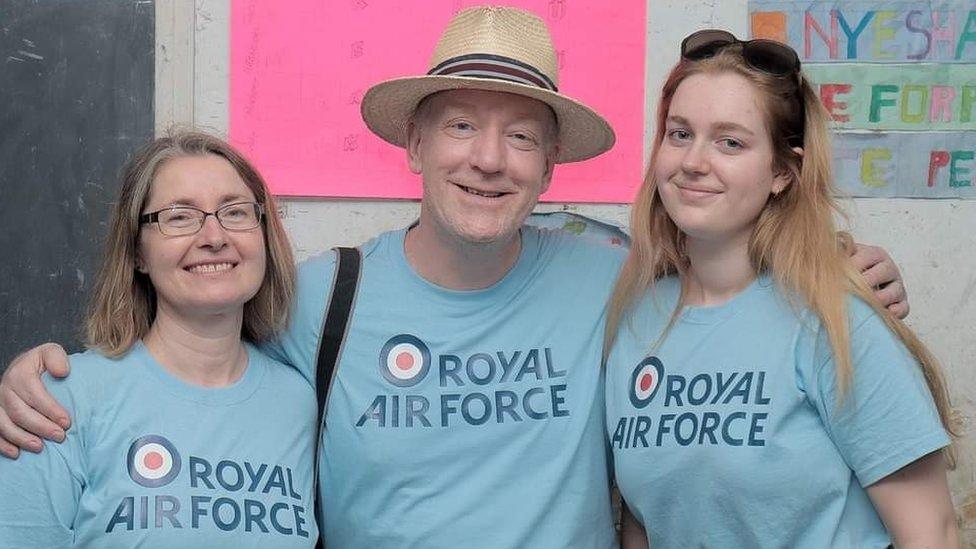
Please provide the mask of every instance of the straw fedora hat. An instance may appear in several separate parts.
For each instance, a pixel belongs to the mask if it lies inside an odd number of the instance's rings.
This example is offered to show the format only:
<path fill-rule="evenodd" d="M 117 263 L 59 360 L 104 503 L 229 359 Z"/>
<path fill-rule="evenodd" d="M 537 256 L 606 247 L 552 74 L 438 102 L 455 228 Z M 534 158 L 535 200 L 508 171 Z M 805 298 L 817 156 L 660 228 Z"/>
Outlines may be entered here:
<path fill-rule="evenodd" d="M 441 36 L 430 62 L 430 69 L 425 76 L 398 78 L 382 82 L 370 88 L 364 96 L 361 105 L 362 116 L 370 130 L 385 140 L 400 147 L 405 147 L 407 124 L 418 104 L 424 97 L 444 90 L 467 89 L 511 93 L 542 101 L 552 108 L 558 121 L 560 150 L 556 162 L 561 163 L 585 160 L 609 150 L 615 142 L 615 135 L 609 123 L 592 109 L 558 92 L 558 69 L 556 56 L 548 30 L 542 20 L 531 13 L 514 8 L 482 6 L 463 10 L 452 19 Z"/>

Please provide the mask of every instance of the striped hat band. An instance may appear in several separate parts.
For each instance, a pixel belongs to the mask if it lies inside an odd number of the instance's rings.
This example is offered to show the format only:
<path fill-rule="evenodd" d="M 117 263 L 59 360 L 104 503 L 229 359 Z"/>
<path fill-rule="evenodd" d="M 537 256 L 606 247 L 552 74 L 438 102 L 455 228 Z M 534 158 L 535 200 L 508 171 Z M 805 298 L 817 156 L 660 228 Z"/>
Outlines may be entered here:
<path fill-rule="evenodd" d="M 468 54 L 448 59 L 431 69 L 427 74 L 431 76 L 451 76 L 494 79 L 518 83 L 538 87 L 554 92 L 558 92 L 557 87 L 551 79 L 534 67 L 514 59 L 502 56 L 489 54 Z"/>

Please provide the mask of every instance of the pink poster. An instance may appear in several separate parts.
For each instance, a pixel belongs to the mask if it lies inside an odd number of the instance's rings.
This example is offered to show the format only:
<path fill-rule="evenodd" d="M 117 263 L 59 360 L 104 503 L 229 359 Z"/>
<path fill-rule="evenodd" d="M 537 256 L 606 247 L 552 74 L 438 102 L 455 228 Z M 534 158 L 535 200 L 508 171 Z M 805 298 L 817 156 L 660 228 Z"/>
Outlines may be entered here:
<path fill-rule="evenodd" d="M 405 152 L 373 135 L 360 118 L 359 101 L 370 85 L 389 78 L 424 74 L 441 30 L 457 10 L 484 2 L 461 0 L 327 0 L 233 0 L 231 27 L 230 139 L 253 159 L 277 195 L 373 198 L 418 198 L 421 194 L 421 179 L 407 170 Z M 591 106 L 609 120 L 618 138 L 613 149 L 602 156 L 582 163 L 559 165 L 544 201 L 630 203 L 641 180 L 644 96 L 645 0 L 519 0 L 508 3 L 532 11 L 544 19 L 552 32 L 560 63 L 560 91 Z"/>

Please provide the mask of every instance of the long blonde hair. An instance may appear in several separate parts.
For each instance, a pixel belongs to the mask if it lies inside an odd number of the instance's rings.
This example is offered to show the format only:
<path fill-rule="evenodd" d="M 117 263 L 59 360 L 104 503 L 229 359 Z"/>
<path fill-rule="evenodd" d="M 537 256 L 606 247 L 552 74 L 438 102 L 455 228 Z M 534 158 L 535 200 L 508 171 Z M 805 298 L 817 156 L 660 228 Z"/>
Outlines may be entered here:
<path fill-rule="evenodd" d="M 846 298 L 851 293 L 868 303 L 906 347 L 919 364 L 946 430 L 955 435 L 946 385 L 941 370 L 933 355 L 906 325 L 881 306 L 862 276 L 847 259 L 852 243 L 848 235 L 838 238 L 833 215 L 842 211 L 836 201 L 831 170 L 831 149 L 825 112 L 816 94 L 804 77 L 777 77 L 751 68 L 742 58 L 741 46 L 735 45 L 721 49 L 715 56 L 698 61 L 682 60 L 673 68 L 662 89 L 651 161 L 631 211 L 631 248 L 612 295 L 608 313 L 604 351 L 609 350 L 622 323 L 642 295 L 651 288 L 656 279 L 670 275 L 686 276 L 690 264 L 684 251 L 685 237 L 668 215 L 659 196 L 653 176 L 672 99 L 681 82 L 695 74 L 735 73 L 747 79 L 758 92 L 760 106 L 773 146 L 773 172 L 790 175 L 791 181 L 782 192 L 769 198 L 759 216 L 749 243 L 749 259 L 756 273 L 769 272 L 778 285 L 819 316 L 832 348 L 836 366 L 838 404 L 849 391 L 853 375 Z M 682 306 L 679 302 L 666 331 L 671 328 Z M 791 148 L 802 142 L 802 156 Z"/>
<path fill-rule="evenodd" d="M 261 176 L 245 157 L 221 139 L 199 131 L 174 130 L 168 135 L 149 142 L 124 167 L 119 199 L 115 206 L 103 262 L 93 288 L 86 324 L 86 345 L 112 357 L 121 356 L 146 335 L 156 315 L 156 293 L 148 276 L 136 270 L 137 247 L 141 226 L 139 219 L 157 173 L 168 160 L 178 157 L 216 155 L 229 162 L 265 210 L 263 231 L 268 258 L 264 278 L 257 294 L 244 305 L 242 338 L 254 342 L 261 342 L 271 338 L 285 328 L 295 287 L 295 270 L 290 244 L 278 216 L 274 199 Z"/>

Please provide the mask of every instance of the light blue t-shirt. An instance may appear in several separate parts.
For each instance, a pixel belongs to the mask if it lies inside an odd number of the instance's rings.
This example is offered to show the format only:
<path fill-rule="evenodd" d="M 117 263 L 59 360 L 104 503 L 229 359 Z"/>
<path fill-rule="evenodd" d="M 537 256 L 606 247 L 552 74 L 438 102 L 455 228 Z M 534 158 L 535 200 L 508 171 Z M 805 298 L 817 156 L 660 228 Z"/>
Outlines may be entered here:
<path fill-rule="evenodd" d="M 560 231 L 523 227 L 521 256 L 502 280 L 483 291 L 452 291 L 429 283 L 412 271 L 403 252 L 405 230 L 386 233 L 364 245 L 361 283 L 330 398 L 321 461 L 322 528 L 327 545 L 334 547 L 384 549 L 483 547 L 500 548 L 606 548 L 614 546 L 608 486 L 609 467 L 604 432 L 603 389 L 600 362 L 606 300 L 625 253 L 623 249 Z M 312 378 L 321 327 L 334 273 L 334 255 L 330 252 L 304 262 L 299 269 L 297 308 L 278 352 Z"/>
<path fill-rule="evenodd" d="M 125 357 L 114 361 L 92 351 L 71 356 L 72 375 L 63 380 L 44 379 L 49 390 L 68 410 L 74 422 L 63 444 L 46 443 L 42 454 L 22 453 L 19 461 L 0 460 L 0 548 L 38 547 L 159 548 L 187 547 L 230 548 L 312 548 L 317 536 L 312 500 L 315 397 L 305 378 L 248 345 L 249 364 L 241 379 L 226 388 L 205 388 L 188 384 L 166 372 L 139 342 Z"/>
<path fill-rule="evenodd" d="M 792 308 L 768 277 L 762 277 L 721 307 L 686 307 L 660 347 L 651 349 L 669 320 L 681 288 L 677 278 L 662 279 L 639 304 L 631 321 L 622 324 L 607 366 L 607 424 L 617 481 L 629 508 L 645 527 L 653 547 L 883 548 L 891 542 L 864 488 L 949 442 L 917 363 L 869 306 L 853 297 L 848 302 L 854 376 L 850 394 L 837 406 L 833 354 L 819 321 L 808 312 Z"/>

